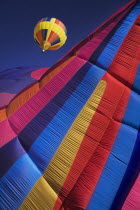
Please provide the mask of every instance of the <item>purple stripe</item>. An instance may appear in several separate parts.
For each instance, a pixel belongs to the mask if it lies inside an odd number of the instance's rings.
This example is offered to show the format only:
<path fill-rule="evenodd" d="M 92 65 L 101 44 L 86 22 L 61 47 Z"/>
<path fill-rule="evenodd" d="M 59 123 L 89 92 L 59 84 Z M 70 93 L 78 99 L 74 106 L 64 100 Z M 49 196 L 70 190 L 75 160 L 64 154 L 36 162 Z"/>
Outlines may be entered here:
<path fill-rule="evenodd" d="M 15 138 L 11 141 L 5 145 L 1 148 L 0 149 L 0 161 L 1 159 L 0 168 L 0 179 L 3 176 L 14 163 L 17 159 L 19 159 L 24 153 L 25 155 L 25 151 L 21 145 L 19 141 L 18 137 Z"/>

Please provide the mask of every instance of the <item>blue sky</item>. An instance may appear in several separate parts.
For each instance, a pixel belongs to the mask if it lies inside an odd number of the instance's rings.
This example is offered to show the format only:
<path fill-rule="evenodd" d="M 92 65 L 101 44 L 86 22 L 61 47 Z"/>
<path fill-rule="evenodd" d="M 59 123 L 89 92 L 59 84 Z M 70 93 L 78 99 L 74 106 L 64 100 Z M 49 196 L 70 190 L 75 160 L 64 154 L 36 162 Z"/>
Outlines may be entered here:
<path fill-rule="evenodd" d="M 2 1 L 0 8 L 1 31 L 0 34 L 0 70 L 22 66 L 30 66 L 47 67 L 51 66 L 65 54 L 69 50 L 77 43 L 86 37 L 90 33 L 99 25 L 113 13 L 118 9 L 130 1 L 131 0 L 37 0 L 8 0 L 6 1 Z M 60 49 L 56 51 L 47 51 L 44 55 L 34 41 L 33 36 L 33 31 L 36 24 L 42 17 L 54 17 L 62 21 L 65 25 L 67 29 L 68 33 L 68 38 L 66 44 Z"/>

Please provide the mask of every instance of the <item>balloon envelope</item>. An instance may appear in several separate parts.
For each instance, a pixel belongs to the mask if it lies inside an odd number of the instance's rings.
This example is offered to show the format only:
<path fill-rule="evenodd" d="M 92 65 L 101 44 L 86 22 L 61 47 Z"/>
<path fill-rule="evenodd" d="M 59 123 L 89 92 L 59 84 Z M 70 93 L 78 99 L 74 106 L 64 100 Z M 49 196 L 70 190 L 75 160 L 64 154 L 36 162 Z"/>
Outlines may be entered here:
<path fill-rule="evenodd" d="M 67 37 L 66 33 L 67 31 L 65 25 L 59 20 L 55 18 L 48 18 L 48 17 L 40 20 L 37 24 L 34 29 L 34 38 L 36 42 L 43 50 L 43 52 L 46 50 L 56 50 L 63 46 L 65 44 Z"/>

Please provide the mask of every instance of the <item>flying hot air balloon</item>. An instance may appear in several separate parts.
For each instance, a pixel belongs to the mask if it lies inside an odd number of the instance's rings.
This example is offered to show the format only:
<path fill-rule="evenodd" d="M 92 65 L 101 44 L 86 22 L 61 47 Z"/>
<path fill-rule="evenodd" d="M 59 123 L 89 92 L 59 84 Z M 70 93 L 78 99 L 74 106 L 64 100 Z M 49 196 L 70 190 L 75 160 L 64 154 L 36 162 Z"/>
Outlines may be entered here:
<path fill-rule="evenodd" d="M 65 44 L 67 37 L 66 32 L 67 34 L 67 31 L 65 25 L 59 20 L 55 18 L 51 18 L 47 17 L 40 20 L 37 24 L 34 29 L 34 38 L 37 44 L 42 48 L 42 52 L 45 52 L 45 50 L 56 50 L 63 46 Z"/>

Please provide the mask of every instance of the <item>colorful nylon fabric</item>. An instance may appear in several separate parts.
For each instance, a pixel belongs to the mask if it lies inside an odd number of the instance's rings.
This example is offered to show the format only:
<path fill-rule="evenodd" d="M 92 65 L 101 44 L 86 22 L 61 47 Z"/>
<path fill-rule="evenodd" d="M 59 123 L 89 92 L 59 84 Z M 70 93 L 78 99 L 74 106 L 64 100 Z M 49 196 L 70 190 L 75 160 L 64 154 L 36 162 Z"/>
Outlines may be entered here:
<path fill-rule="evenodd" d="M 139 210 L 140 206 L 140 158 L 139 154 L 140 144 L 140 1 L 133 0 L 115 13 L 100 26 L 92 32 L 89 36 L 79 43 L 60 60 L 53 66 L 49 68 L 43 68 L 25 67 L 22 73 L 17 74 L 20 69 L 13 70 L 14 73 L 12 77 L 12 70 L 6 72 L 2 72 L 1 94 L 14 94 L 14 98 L 10 96 L 1 106 L 0 113 L 0 147 L 0 192 L 1 200 L 0 205 L 0 209 L 7 210 L 23 209 L 52 210 L 64 209 L 117 210 Z M 20 83 L 16 83 L 17 79 L 22 77 L 26 78 Z M 6 87 L 4 80 L 9 81 Z"/>
<path fill-rule="evenodd" d="M 48 18 L 48 17 L 40 20 L 37 24 L 34 29 L 34 38 L 37 44 L 44 50 L 56 50 L 63 46 L 66 41 L 67 37 L 67 31 L 65 25 L 59 20 L 55 18 Z"/>

